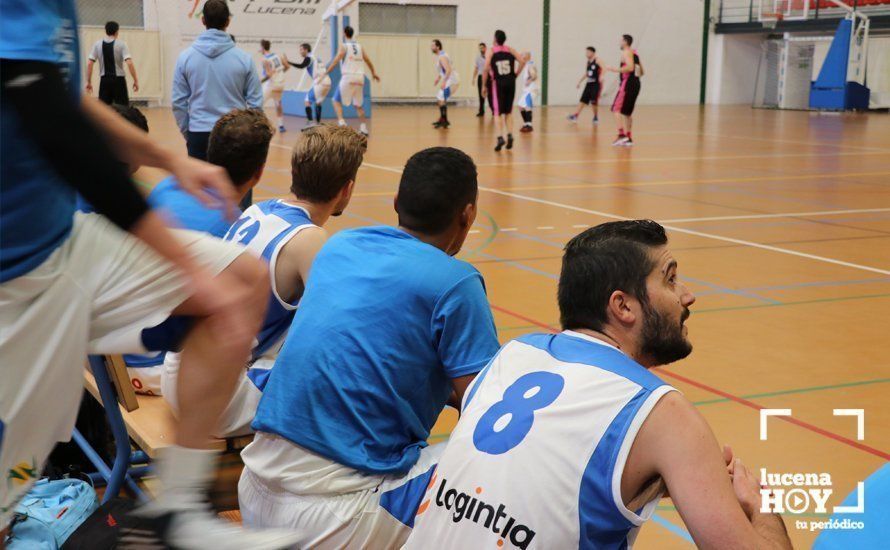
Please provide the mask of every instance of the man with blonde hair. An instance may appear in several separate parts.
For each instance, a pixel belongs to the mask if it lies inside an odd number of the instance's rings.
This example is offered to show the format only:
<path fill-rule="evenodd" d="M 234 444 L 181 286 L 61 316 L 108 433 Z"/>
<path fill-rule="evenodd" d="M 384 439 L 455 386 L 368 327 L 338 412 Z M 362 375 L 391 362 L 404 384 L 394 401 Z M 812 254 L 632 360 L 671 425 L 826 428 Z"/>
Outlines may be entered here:
<path fill-rule="evenodd" d="M 293 149 L 291 197 L 262 201 L 248 208 L 226 233 L 224 239 L 243 245 L 268 262 L 271 288 L 266 316 L 236 391 L 220 419 L 219 438 L 250 433 L 253 419 L 264 387 L 302 296 L 313 260 L 327 238 L 327 233 L 322 227 L 331 217 L 341 215 L 350 201 L 357 172 L 367 146 L 367 139 L 351 128 L 322 125 L 302 131 Z M 177 395 L 174 390 L 179 367 L 176 355 L 168 354 L 163 377 L 163 389 L 165 397 Z M 210 150 L 214 150 L 212 136 Z"/>

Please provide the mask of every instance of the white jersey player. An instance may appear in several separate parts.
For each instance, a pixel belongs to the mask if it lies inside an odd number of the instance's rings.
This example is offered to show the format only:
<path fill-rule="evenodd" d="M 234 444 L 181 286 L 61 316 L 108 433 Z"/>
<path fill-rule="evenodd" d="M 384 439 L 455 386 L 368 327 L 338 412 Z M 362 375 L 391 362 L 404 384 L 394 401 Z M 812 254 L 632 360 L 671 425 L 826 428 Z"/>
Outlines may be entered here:
<path fill-rule="evenodd" d="M 557 334 L 530 334 L 507 343 L 466 390 L 461 416 L 419 506 L 406 548 L 460 549 L 465 548 L 630 549 L 641 525 L 649 519 L 666 487 L 697 546 L 705 548 L 792 548 L 780 516 L 761 512 L 760 484 L 726 446 L 722 455 L 710 427 L 688 400 L 648 369 L 683 359 L 692 351 L 685 324 L 695 298 L 679 278 L 663 227 L 649 219 L 604 223 L 579 234 L 567 244 L 559 285 L 559 309 L 564 331 Z"/>
<path fill-rule="evenodd" d="M 261 41 L 261 52 L 263 56 L 262 67 L 262 78 L 264 99 L 273 99 L 276 110 L 278 128 L 281 133 L 287 131 L 284 125 L 283 110 L 281 100 L 284 89 L 285 79 L 285 73 L 289 68 L 289 64 L 285 54 L 279 54 L 271 52 L 271 42 L 265 39 Z"/>
<path fill-rule="evenodd" d="M 363 108 L 364 80 L 364 68 L 365 64 L 370 69 L 373 79 L 379 82 L 379 77 L 376 72 L 372 62 L 360 44 L 354 41 L 354 31 L 352 27 L 347 26 L 343 28 L 344 41 L 337 54 L 324 74 L 327 76 L 340 62 L 341 72 L 341 79 L 333 99 L 333 104 L 340 126 L 345 126 L 346 122 L 343 115 L 343 106 L 354 105 L 361 122 L 360 131 L 363 135 L 368 135 L 365 112 Z"/>
<path fill-rule="evenodd" d="M 444 50 L 440 40 L 434 39 L 431 44 L 431 52 L 436 55 L 436 70 L 437 74 L 434 84 L 437 88 L 436 97 L 440 112 L 440 118 L 432 124 L 436 128 L 448 128 L 450 124 L 447 117 L 447 101 L 456 91 L 459 84 L 459 75 L 454 69 L 450 56 Z"/>
<path fill-rule="evenodd" d="M 532 121 L 533 109 L 538 90 L 538 76 L 536 66 L 531 58 L 531 52 L 522 52 L 521 57 L 525 64 L 522 71 L 519 76 L 518 81 L 523 87 L 517 103 L 520 109 L 523 120 L 523 126 L 519 131 L 525 133 L 533 131 Z"/>

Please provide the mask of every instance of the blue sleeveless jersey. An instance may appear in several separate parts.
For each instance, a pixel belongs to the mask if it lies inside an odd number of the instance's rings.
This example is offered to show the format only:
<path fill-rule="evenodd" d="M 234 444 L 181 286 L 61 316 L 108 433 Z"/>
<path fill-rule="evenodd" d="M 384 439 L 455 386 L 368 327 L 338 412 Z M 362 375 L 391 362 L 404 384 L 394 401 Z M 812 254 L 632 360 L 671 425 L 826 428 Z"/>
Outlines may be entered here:
<path fill-rule="evenodd" d="M 260 202 L 248 208 L 226 233 L 224 240 L 240 243 L 261 256 L 268 264 L 272 275 L 271 279 L 272 293 L 263 327 L 257 337 L 258 342 L 253 351 L 253 359 L 259 358 L 274 348 L 288 330 L 296 310 L 296 303 L 288 303 L 281 299 L 276 288 L 274 274 L 278 254 L 285 244 L 302 229 L 314 226 L 307 211 L 301 207 L 288 204 L 277 199 Z M 249 374 L 254 382 L 262 389 L 264 378 L 258 374 Z"/>

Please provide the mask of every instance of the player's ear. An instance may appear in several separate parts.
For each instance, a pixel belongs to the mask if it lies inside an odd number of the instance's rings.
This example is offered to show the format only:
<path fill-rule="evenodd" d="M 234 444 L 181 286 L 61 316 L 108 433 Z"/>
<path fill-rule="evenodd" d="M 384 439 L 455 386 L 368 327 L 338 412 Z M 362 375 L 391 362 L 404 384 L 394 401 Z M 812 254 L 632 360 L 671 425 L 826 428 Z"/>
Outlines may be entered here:
<path fill-rule="evenodd" d="M 398 206 L 397 208 L 398 200 L 398 193 L 397 191 L 393 199 L 393 207 L 396 212 L 397 214 L 398 212 Z"/>
<path fill-rule="evenodd" d="M 477 212 L 477 207 L 475 202 L 467 204 L 461 213 L 459 221 L 461 228 L 469 228 L 474 222 L 476 218 Z"/>
<path fill-rule="evenodd" d="M 618 322 L 625 325 L 629 325 L 634 323 L 636 316 L 632 304 L 633 298 L 628 294 L 620 290 L 616 290 L 610 295 L 607 306 L 611 317 L 612 317 Z"/>

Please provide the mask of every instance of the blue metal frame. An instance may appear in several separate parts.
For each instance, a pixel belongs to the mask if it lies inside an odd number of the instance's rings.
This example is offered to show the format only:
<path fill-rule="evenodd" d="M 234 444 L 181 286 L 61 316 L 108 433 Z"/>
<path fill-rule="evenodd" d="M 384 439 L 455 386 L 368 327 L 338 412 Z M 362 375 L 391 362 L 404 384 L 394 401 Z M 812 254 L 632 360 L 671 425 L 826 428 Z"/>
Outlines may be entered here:
<path fill-rule="evenodd" d="M 129 437 L 117 399 L 116 391 L 107 371 L 104 356 L 90 355 L 88 361 L 93 374 L 115 443 L 115 455 L 113 463 L 110 467 L 94 448 L 90 445 L 76 428 L 71 436 L 97 470 L 97 474 L 89 476 L 95 482 L 105 482 L 107 486 L 102 501 L 103 503 L 117 496 L 120 492 L 121 487 L 125 484 L 141 503 L 149 500 L 134 479 L 144 476 L 149 470 L 149 465 L 130 468 L 131 464 L 148 463 L 148 455 L 141 451 L 131 452 Z"/>

